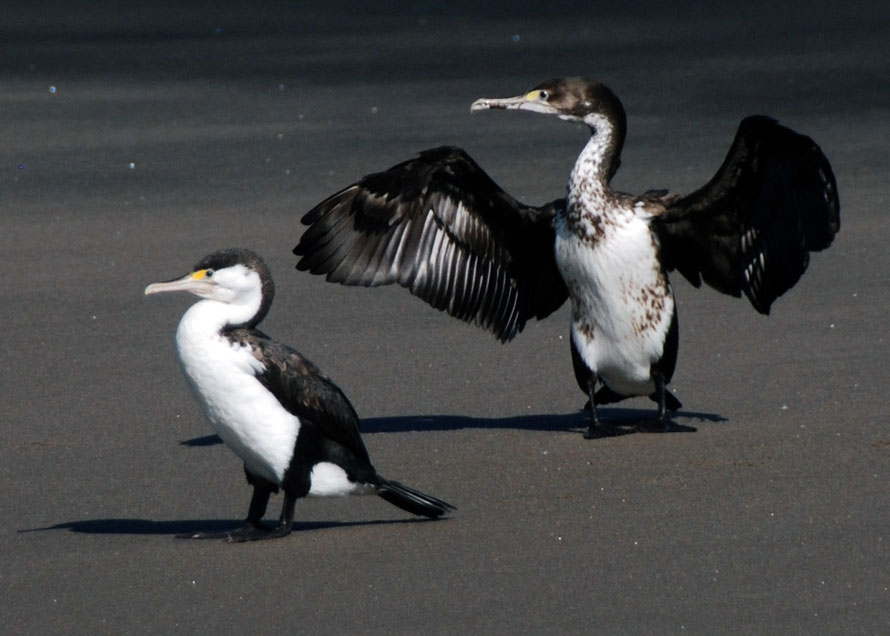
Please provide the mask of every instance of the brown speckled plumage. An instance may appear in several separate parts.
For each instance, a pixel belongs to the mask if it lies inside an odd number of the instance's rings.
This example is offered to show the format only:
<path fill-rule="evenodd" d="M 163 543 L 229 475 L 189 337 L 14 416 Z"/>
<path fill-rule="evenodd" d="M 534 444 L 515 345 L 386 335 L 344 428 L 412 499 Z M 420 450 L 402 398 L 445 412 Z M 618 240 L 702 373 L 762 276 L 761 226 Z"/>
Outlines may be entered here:
<path fill-rule="evenodd" d="M 636 196 L 612 190 L 610 182 L 618 168 L 626 133 L 626 115 L 619 99 L 606 86 L 580 77 L 551 79 L 516 97 L 476 100 L 470 110 L 505 109 L 527 110 L 586 124 L 591 136 L 571 171 L 565 197 L 539 208 L 517 202 L 496 185 L 462 150 L 450 148 L 422 152 L 419 157 L 366 177 L 322 202 L 302 218 L 309 228 L 293 251 L 301 257 L 297 267 L 350 286 L 398 283 L 440 310 L 493 331 L 504 342 L 517 335 L 529 318 L 549 316 L 568 296 L 572 303 L 572 358 L 579 386 L 589 395 L 597 381 L 605 384 L 594 401 L 599 403 L 647 393 L 659 402 L 659 418 L 680 404 L 664 387 L 674 370 L 678 324 L 667 272 L 677 270 L 697 287 L 703 281 L 725 294 L 746 295 L 757 310 L 767 314 L 773 301 L 793 286 L 806 269 L 810 252 L 828 248 L 839 228 L 839 205 L 833 172 L 816 143 L 762 116 L 744 118 L 722 166 L 705 186 L 685 196 L 669 195 L 663 190 L 649 190 Z M 428 214 L 435 218 L 435 236 L 419 238 L 412 233 Z"/>

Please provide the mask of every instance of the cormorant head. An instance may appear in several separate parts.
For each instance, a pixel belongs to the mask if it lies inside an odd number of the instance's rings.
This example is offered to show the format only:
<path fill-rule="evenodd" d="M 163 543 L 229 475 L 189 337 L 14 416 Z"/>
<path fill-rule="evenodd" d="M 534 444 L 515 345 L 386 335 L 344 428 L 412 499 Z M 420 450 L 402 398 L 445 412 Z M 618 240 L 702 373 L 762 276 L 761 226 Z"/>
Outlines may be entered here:
<path fill-rule="evenodd" d="M 618 98 L 607 86 L 582 77 L 568 77 L 548 80 L 522 94 L 507 98 L 484 98 L 476 100 L 471 106 L 471 112 L 493 109 L 516 109 L 557 116 L 562 120 L 585 123 L 590 129 L 593 135 L 602 140 L 606 156 L 606 169 L 609 180 L 615 174 L 620 163 L 620 155 L 626 135 L 626 116 L 623 106 Z"/>
<path fill-rule="evenodd" d="M 232 248 L 215 252 L 201 259 L 187 275 L 170 281 L 154 283 L 145 288 L 145 294 L 179 291 L 188 291 L 202 298 L 225 304 L 237 308 L 243 308 L 244 312 L 233 312 L 233 315 L 242 314 L 243 320 L 238 320 L 229 326 L 242 326 L 251 328 L 259 324 L 268 312 L 274 295 L 274 286 L 268 267 L 259 255 L 249 250 L 238 248 Z"/>
<path fill-rule="evenodd" d="M 507 98 L 484 98 L 476 100 L 471 106 L 471 112 L 492 109 L 515 109 L 554 115 L 568 121 L 584 122 L 594 128 L 599 118 L 605 118 L 616 130 L 624 130 L 626 126 L 626 116 L 623 106 L 615 94 L 605 85 L 580 77 L 550 79 L 520 95 Z"/>

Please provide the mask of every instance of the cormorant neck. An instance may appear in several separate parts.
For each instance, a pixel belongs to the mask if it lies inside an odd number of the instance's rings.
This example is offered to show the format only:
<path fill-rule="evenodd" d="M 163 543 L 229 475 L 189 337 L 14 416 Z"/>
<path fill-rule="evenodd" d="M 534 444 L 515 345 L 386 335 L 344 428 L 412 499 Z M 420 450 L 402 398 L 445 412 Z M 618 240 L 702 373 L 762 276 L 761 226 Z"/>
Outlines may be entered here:
<path fill-rule="evenodd" d="M 620 123 L 617 124 L 600 113 L 590 113 L 583 118 L 583 122 L 589 127 L 591 134 L 590 138 L 578 157 L 571 173 L 569 185 L 570 198 L 573 190 L 580 192 L 589 190 L 604 191 L 609 189 L 609 182 L 617 170 L 624 139 L 624 130 Z"/>
<path fill-rule="evenodd" d="M 263 296 L 258 288 L 256 293 L 236 303 L 228 303 L 210 299 L 201 300 L 190 307 L 185 313 L 180 323 L 180 327 L 191 333 L 200 332 L 210 334 L 215 334 L 227 329 L 248 326 L 253 326 L 257 323 L 255 319 L 263 303 Z"/>

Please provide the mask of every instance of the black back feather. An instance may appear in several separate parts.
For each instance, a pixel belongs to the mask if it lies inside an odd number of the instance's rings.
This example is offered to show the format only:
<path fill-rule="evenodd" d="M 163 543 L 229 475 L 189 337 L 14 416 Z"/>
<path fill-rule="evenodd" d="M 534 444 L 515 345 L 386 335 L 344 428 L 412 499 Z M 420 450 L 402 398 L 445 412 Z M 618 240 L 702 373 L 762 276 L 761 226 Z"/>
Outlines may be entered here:
<path fill-rule="evenodd" d="M 264 371 L 258 375 L 258 379 L 276 398 L 287 411 L 317 427 L 323 436 L 346 448 L 356 457 L 370 464 L 368 453 L 360 435 L 358 414 L 341 389 L 328 378 L 317 366 L 294 349 L 282 343 L 275 341 L 256 329 L 232 329 L 225 332 L 230 339 L 251 348 L 253 354 L 264 366 Z"/>

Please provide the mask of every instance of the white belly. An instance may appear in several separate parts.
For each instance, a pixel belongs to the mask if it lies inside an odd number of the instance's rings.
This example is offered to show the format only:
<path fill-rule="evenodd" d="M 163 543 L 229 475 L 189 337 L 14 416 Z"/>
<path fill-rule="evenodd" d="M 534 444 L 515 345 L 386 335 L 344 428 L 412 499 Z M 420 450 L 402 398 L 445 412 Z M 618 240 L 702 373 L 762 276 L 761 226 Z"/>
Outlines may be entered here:
<path fill-rule="evenodd" d="M 651 365 L 661 358 L 666 334 L 673 314 L 673 300 L 669 285 L 657 261 L 648 224 L 641 217 L 626 218 L 609 229 L 609 240 L 590 242 L 567 230 L 564 218 L 556 222 L 556 261 L 570 292 L 572 304 L 572 319 L 571 332 L 575 345 L 586 364 L 613 390 L 623 395 L 649 395 L 655 390 L 651 375 Z"/>
<path fill-rule="evenodd" d="M 280 484 L 293 454 L 300 423 L 298 418 L 284 409 L 275 397 L 257 379 L 256 372 L 262 368 L 259 362 L 250 352 L 248 347 L 234 346 L 225 338 L 217 334 L 196 333 L 190 330 L 187 311 L 177 332 L 177 341 L 180 363 L 198 402 L 215 431 L 228 447 L 243 460 L 250 471 L 275 483 Z"/>

